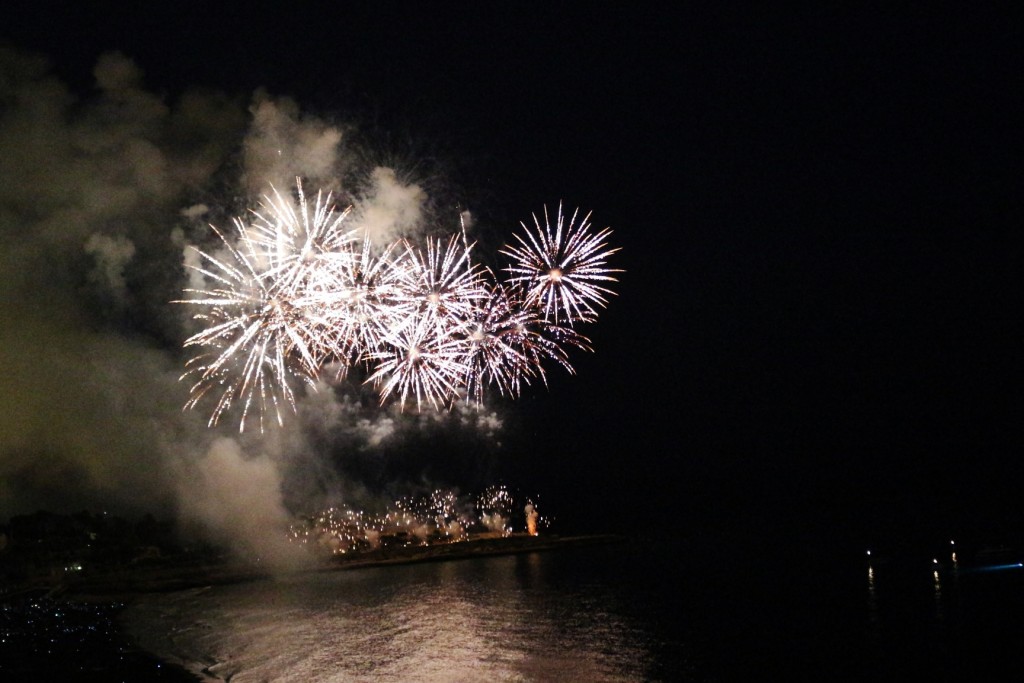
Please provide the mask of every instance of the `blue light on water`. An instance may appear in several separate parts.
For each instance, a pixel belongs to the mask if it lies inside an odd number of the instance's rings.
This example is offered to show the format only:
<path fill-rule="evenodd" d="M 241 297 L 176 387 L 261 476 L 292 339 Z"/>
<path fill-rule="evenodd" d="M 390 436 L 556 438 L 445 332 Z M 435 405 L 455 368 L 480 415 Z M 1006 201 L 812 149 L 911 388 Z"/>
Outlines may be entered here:
<path fill-rule="evenodd" d="M 983 572 L 987 572 L 998 571 L 1021 568 L 1024 567 L 1024 563 L 1013 563 L 1007 564 L 993 565 L 975 568 L 974 571 Z"/>

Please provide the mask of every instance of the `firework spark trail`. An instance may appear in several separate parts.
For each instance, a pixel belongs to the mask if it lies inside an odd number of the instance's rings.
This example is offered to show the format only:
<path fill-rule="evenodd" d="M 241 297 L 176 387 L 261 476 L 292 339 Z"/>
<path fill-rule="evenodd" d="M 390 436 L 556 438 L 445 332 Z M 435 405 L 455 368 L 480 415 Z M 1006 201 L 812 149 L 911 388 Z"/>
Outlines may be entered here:
<path fill-rule="evenodd" d="M 235 402 L 242 402 L 241 432 L 251 408 L 259 408 L 261 431 L 264 413 L 273 410 L 280 425 L 282 405 L 296 409 L 292 380 L 312 386 L 325 364 L 339 368 L 339 376 L 355 365 L 363 366 L 383 405 L 394 397 L 404 406 L 414 396 L 417 411 L 427 404 L 440 411 L 461 398 L 482 403 L 485 386 L 495 385 L 501 394 L 514 397 L 537 377 L 547 383 L 545 364 L 552 362 L 573 374 L 568 348 L 590 350 L 590 341 L 574 329 L 574 324 L 593 322 L 611 291 L 602 284 L 615 279 L 605 260 L 617 251 L 604 243 L 611 230 L 590 233 L 589 214 L 578 224 L 576 211 L 566 226 L 560 206 L 554 229 L 544 209 L 545 227 L 534 214 L 536 234 L 516 235 L 519 246 L 506 246 L 502 252 L 514 259 L 507 282 L 497 283 L 491 272 L 471 262 L 472 247 L 463 231 L 446 240 L 428 238 L 422 251 L 405 239 L 380 250 L 344 224 L 349 210 L 335 211 L 330 194 L 319 193 L 311 206 L 297 180 L 298 207 L 275 190 L 261 202 L 249 223 L 236 217 L 234 241 L 214 227 L 227 255 L 215 255 L 196 249 L 202 265 L 189 265 L 209 282 L 209 289 L 185 289 L 190 298 L 178 301 L 204 307 L 195 317 L 208 326 L 187 339 L 184 346 L 206 349 L 188 362 L 184 377 L 196 377 L 186 409 L 195 407 L 206 395 L 220 393 L 210 421 L 212 427 Z"/>
<path fill-rule="evenodd" d="M 577 224 L 577 209 L 566 227 L 560 203 L 553 233 L 546 206 L 544 210 L 545 225 L 543 229 L 537 216 L 533 216 L 536 230 L 532 231 L 522 222 L 527 236 L 515 235 L 520 245 L 507 247 L 501 252 L 515 259 L 513 264 L 507 268 L 512 283 L 520 283 L 527 288 L 527 305 L 539 305 L 543 310 L 545 319 L 558 323 L 560 317 L 568 323 L 593 321 L 599 313 L 594 306 L 605 307 L 607 302 L 606 296 L 615 293 L 600 283 L 617 281 L 612 274 L 620 271 L 606 268 L 606 258 L 617 252 L 619 248 L 608 248 L 604 240 L 612 233 L 607 228 L 594 234 L 590 233 L 589 213 Z"/>

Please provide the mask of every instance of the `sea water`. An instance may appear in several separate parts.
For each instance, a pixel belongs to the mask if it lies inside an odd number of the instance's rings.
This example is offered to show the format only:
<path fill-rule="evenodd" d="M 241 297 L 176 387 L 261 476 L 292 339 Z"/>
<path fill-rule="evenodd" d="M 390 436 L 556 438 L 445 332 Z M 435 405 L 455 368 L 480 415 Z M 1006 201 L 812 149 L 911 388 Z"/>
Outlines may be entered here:
<path fill-rule="evenodd" d="M 959 574 L 912 563 L 875 563 L 845 554 L 795 557 L 784 554 L 753 557 L 724 548 L 664 538 L 514 555 L 309 574 L 155 595 L 136 602 L 124 615 L 127 628 L 143 647 L 205 675 L 239 683 L 250 681 L 728 681 L 784 677 L 790 680 L 901 680 L 926 675 L 934 679 L 974 678 L 1015 665 L 1023 632 L 1024 568 Z"/>
<path fill-rule="evenodd" d="M 235 681 L 513 681 L 557 680 L 628 681 L 657 677 L 654 635 L 637 615 L 620 603 L 628 594 L 584 569 L 607 558 L 610 549 L 569 549 L 505 556 L 319 573 L 190 590 L 147 598 L 134 605 L 124 617 L 129 629 L 143 647 L 196 671 Z"/>

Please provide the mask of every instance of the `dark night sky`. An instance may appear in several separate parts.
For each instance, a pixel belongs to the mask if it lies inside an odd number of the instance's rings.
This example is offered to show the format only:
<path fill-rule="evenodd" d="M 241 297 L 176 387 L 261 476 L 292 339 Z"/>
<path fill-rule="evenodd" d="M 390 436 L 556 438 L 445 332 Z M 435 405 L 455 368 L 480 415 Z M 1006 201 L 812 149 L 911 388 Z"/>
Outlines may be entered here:
<path fill-rule="evenodd" d="M 649 3 L 375 3 L 227 13 L 219 3 L 52 3 L 7 2 L 0 12 L 0 39 L 50 56 L 58 75 L 84 89 L 99 53 L 119 49 L 145 70 L 147 88 L 173 94 L 202 85 L 244 95 L 261 86 L 328 120 L 357 120 L 401 149 L 412 149 L 444 167 L 455 197 L 487 220 L 508 223 L 559 199 L 594 210 L 595 223 L 613 228 L 623 274 L 618 296 L 590 333 L 597 353 L 576 359 L 577 377 L 556 377 L 549 391 L 531 391 L 517 405 L 516 459 L 562 499 L 565 517 L 660 515 L 685 534 L 725 519 L 777 536 L 803 537 L 831 530 L 856 541 L 896 530 L 936 533 L 1022 531 L 1021 336 L 1021 151 L 1020 28 L 1008 18 L 889 3 L 855 11 L 816 9 L 783 13 Z"/>

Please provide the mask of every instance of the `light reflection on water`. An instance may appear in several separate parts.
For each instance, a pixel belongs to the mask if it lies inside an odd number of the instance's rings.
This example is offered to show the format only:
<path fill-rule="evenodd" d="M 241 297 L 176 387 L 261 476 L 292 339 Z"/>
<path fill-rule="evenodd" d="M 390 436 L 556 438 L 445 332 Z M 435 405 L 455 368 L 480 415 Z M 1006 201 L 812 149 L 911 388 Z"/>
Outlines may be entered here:
<path fill-rule="evenodd" d="M 609 586 L 594 582 L 577 583 L 561 573 L 553 552 L 329 573 L 181 592 L 148 598 L 129 609 L 125 621 L 142 646 L 197 671 L 204 668 L 224 680 L 243 681 L 620 681 L 649 680 L 650 635 L 620 607 L 621 597 Z"/>
<path fill-rule="evenodd" d="M 1011 565 L 972 570 L 953 564 L 935 574 L 930 562 L 873 558 L 866 568 L 862 556 L 823 552 L 765 552 L 751 562 L 746 546 L 715 541 L 700 546 L 663 537 L 646 542 L 567 548 L 532 554 L 326 573 L 147 597 L 125 612 L 128 629 L 144 647 L 197 671 L 205 667 L 222 679 L 236 681 L 627 681 L 905 680 L 908 671 L 938 680 L 993 680 L 1006 662 L 1017 663 L 1024 630 L 1024 568 Z"/>

